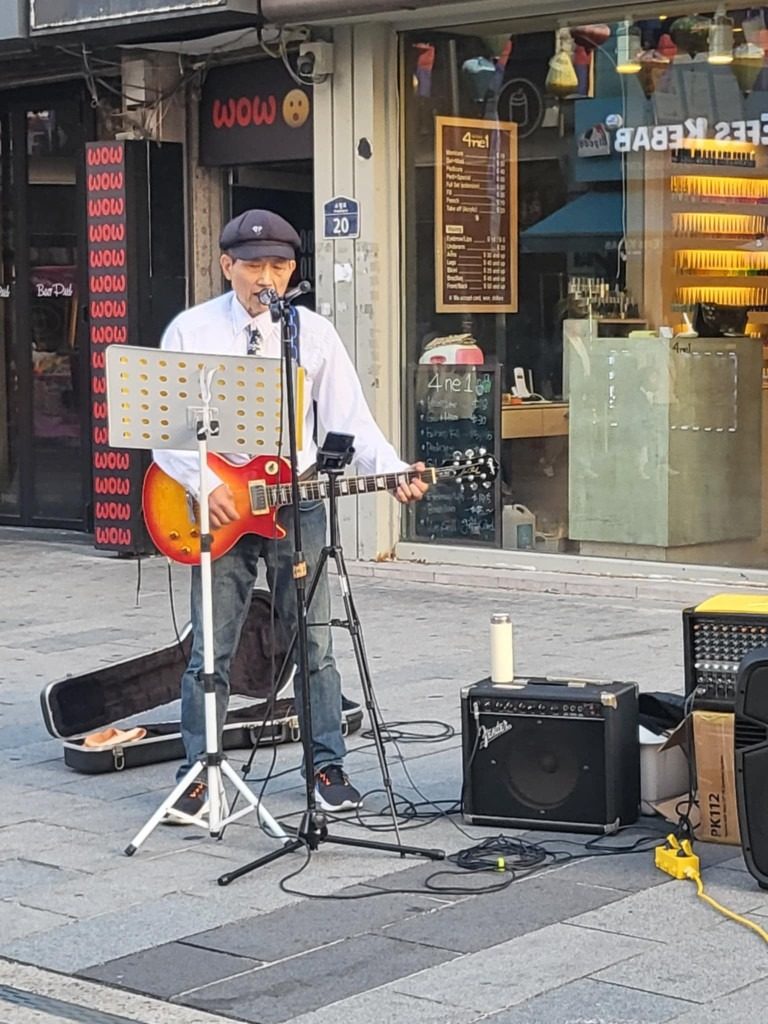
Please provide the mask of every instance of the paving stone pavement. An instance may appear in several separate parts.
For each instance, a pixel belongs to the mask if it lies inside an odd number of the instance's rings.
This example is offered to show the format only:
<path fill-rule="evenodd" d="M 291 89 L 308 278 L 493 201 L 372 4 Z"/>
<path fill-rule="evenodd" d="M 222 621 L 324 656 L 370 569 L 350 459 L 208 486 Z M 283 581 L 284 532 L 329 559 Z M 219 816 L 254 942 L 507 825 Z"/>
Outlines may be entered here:
<path fill-rule="evenodd" d="M 641 818 L 636 828 L 598 840 L 598 847 L 628 847 L 641 837 L 649 849 L 606 856 L 587 855 L 588 834 L 505 829 L 504 834 L 557 852 L 560 859 L 494 893 L 481 892 L 508 875 L 462 872 L 452 864 L 325 842 L 309 859 L 298 851 L 224 887 L 220 875 L 277 849 L 250 814 L 215 841 L 200 830 L 156 828 L 132 859 L 122 851 L 171 789 L 174 765 L 163 764 L 106 775 L 80 775 L 63 765 L 61 743 L 45 732 L 38 695 L 51 682 L 146 653 L 173 641 L 172 593 L 177 624 L 186 620 L 186 573 L 156 558 L 137 563 L 100 554 L 78 535 L 0 530 L 0 1020 L 4 1024 L 47 1024 L 68 1019 L 86 1024 L 221 1024 L 228 1020 L 306 1024 L 409 1024 L 416 1020 L 437 1024 L 742 1024 L 763 1018 L 768 989 L 768 949 L 761 938 L 702 903 L 691 883 L 673 880 L 655 870 L 650 846 L 667 831 L 660 818 Z M 462 789 L 459 690 L 488 674 L 488 617 L 496 610 L 512 614 L 518 674 L 637 680 L 643 690 L 683 691 L 681 609 L 715 593 L 747 589 L 708 570 L 706 579 L 611 577 L 563 572 L 391 564 L 349 566 L 381 715 L 402 737 L 385 748 L 398 800 L 440 812 L 455 804 Z M 707 894 L 768 929 L 768 898 L 747 872 L 738 847 L 698 844 Z M 401 821 L 402 840 L 411 845 L 453 853 L 498 833 L 437 813 L 433 821 Z M 297 744 L 276 747 L 273 775 L 262 797 L 272 815 L 296 824 L 304 804 Z M 386 809 L 376 751 L 369 736 L 358 733 L 349 739 L 348 769 L 376 812 Z M 390 821 L 380 815 L 363 821 L 390 829 L 372 834 L 353 821 L 330 823 L 333 836 L 395 841 Z M 361 699 L 350 639 L 340 630 L 336 643 L 346 694 Z M 248 781 L 257 793 L 274 753 L 265 748 L 254 757 Z M 231 762 L 241 767 L 250 752 L 232 751 Z"/>

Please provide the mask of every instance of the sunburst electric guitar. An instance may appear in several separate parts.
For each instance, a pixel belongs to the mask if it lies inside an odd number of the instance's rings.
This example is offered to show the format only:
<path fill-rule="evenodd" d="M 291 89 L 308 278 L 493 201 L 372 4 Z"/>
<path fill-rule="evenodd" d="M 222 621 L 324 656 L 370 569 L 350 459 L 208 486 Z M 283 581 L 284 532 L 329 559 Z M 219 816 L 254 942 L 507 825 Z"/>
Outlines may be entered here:
<path fill-rule="evenodd" d="M 276 519 L 279 508 L 291 503 L 291 468 L 285 459 L 259 455 L 243 465 L 234 465 L 219 455 L 208 453 L 208 466 L 231 490 L 239 516 L 236 521 L 212 531 L 212 559 L 228 552 L 244 534 L 253 533 L 268 538 L 282 538 L 286 533 Z M 143 486 L 143 509 L 148 532 L 159 551 L 173 560 L 186 564 L 198 564 L 200 560 L 200 528 L 196 503 L 184 488 L 153 463 L 146 474 Z M 336 479 L 336 494 L 342 496 L 395 490 L 400 483 L 419 476 L 431 484 L 454 478 L 473 491 L 489 488 L 497 474 L 496 459 L 482 451 L 467 450 L 441 466 L 420 471 L 364 476 L 341 476 Z M 329 497 L 330 481 L 316 479 L 299 483 L 300 500 L 319 500 Z"/>

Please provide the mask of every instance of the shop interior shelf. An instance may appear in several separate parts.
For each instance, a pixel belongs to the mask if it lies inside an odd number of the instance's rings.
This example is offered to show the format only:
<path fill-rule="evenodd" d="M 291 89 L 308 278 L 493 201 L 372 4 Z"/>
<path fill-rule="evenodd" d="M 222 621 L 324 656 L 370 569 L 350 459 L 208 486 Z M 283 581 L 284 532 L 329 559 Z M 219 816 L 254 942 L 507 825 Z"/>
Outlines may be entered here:
<path fill-rule="evenodd" d="M 761 287 L 768 285 L 768 274 L 752 275 L 726 276 L 703 275 L 695 271 L 684 273 L 677 271 L 672 271 L 677 282 L 677 287 L 705 288 L 714 287 L 736 287 L 740 288 Z"/>
<path fill-rule="evenodd" d="M 676 236 L 671 244 L 672 250 L 686 250 L 690 249 L 701 250 L 734 250 L 738 251 L 740 247 L 758 237 L 756 233 L 752 235 L 728 237 L 724 236 L 709 236 L 698 234 Z M 765 250 L 768 254 L 768 245 Z"/>
<path fill-rule="evenodd" d="M 760 165 L 756 167 L 747 167 L 720 165 L 677 163 L 672 163 L 670 173 L 676 176 L 695 175 L 699 176 L 755 179 L 765 178 L 766 173 L 766 167 Z"/>
<path fill-rule="evenodd" d="M 672 193 L 670 197 L 672 201 L 670 208 L 672 213 L 724 214 L 730 215 L 737 214 L 768 216 L 768 201 L 761 203 L 746 201 L 740 201 L 735 198 L 729 201 L 725 199 L 721 202 L 697 201 L 689 197 L 680 198 L 681 193 Z"/>

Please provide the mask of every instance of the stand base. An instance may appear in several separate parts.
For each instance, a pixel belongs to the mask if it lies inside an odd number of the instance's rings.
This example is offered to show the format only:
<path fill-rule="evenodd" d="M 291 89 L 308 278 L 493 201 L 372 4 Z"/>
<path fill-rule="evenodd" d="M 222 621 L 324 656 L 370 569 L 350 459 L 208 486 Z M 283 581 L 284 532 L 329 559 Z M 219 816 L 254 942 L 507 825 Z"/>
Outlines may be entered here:
<path fill-rule="evenodd" d="M 227 825 L 253 811 L 257 813 L 260 825 L 269 835 L 286 843 L 291 841 L 289 836 L 272 816 L 267 812 L 262 803 L 251 791 L 225 758 L 220 758 L 219 764 L 210 764 L 204 757 L 193 765 L 124 850 L 125 856 L 132 856 L 154 829 L 170 813 L 181 824 L 195 825 L 208 831 L 212 838 L 218 838 Z M 173 810 L 175 803 L 193 781 L 204 772 L 209 795 L 209 809 L 208 820 L 193 817 Z M 223 783 L 225 775 L 247 802 L 245 807 L 230 814 Z"/>
<path fill-rule="evenodd" d="M 444 860 L 446 856 L 444 850 L 414 847 L 377 841 L 335 836 L 328 833 L 325 816 L 313 810 L 309 810 L 304 813 L 301 824 L 297 829 L 288 827 L 286 831 L 295 837 L 287 840 L 281 848 L 220 876 L 217 881 L 219 885 L 226 886 L 237 879 L 286 855 L 301 849 L 317 850 L 322 843 L 326 843 L 396 853 L 402 857 L 409 855 L 418 856 L 435 861 Z"/>

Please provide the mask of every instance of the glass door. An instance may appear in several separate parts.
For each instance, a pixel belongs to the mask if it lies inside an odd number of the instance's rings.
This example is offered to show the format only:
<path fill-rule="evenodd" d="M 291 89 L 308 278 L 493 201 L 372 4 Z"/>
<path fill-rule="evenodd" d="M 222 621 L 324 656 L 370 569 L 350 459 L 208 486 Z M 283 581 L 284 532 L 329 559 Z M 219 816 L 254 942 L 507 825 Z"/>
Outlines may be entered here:
<path fill-rule="evenodd" d="M 83 230 L 82 174 L 85 133 L 84 105 L 79 94 L 60 95 L 38 95 L 26 101 L 13 100 L 2 117 L 0 200 L 2 204 L 3 255 L 0 284 L 0 320 L 5 358 L 6 425 L 0 440 L 0 518 L 7 523 L 86 529 L 90 490 L 87 369 L 80 354 L 86 344 L 77 310 L 84 303 L 81 265 Z"/>

